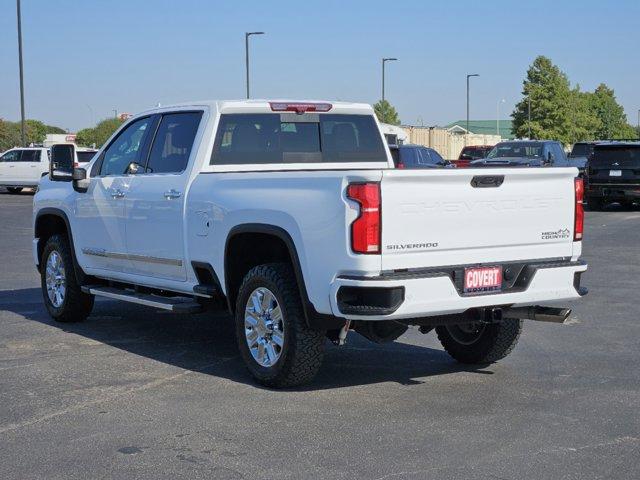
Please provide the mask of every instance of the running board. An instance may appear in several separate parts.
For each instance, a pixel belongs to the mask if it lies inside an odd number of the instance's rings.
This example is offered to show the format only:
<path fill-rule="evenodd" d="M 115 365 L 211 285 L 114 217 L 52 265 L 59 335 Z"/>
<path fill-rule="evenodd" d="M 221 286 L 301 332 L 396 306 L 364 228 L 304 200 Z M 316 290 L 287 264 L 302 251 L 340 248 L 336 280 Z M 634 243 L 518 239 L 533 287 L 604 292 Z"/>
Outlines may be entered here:
<path fill-rule="evenodd" d="M 112 287 L 96 286 L 81 286 L 82 292 L 98 296 L 146 306 L 153 307 L 177 313 L 197 313 L 202 311 L 202 306 L 191 299 L 182 297 L 163 297 L 155 295 L 138 293 L 133 291 L 120 289 Z"/>

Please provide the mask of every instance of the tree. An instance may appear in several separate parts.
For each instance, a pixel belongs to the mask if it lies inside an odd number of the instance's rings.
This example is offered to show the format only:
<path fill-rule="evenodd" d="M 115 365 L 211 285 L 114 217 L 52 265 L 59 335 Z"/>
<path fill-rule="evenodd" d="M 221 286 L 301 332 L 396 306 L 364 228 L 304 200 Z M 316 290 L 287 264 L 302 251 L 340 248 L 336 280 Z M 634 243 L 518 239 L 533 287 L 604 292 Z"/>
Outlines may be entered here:
<path fill-rule="evenodd" d="M 394 125 L 400 125 L 400 120 L 397 112 L 393 106 L 386 100 L 381 100 L 374 105 L 374 110 L 377 117 L 380 122 L 389 124 Z"/>
<path fill-rule="evenodd" d="M 17 129 L 15 122 L 10 122 L 0 119 L 0 152 L 4 152 L 4 151 L 16 146 L 20 145 L 21 141 L 20 130 L 18 123 Z"/>
<path fill-rule="evenodd" d="M 527 75 L 523 83 L 523 98 L 516 106 L 512 114 L 514 131 L 517 137 L 529 137 L 529 130 L 532 138 L 543 139 L 553 139 L 568 143 L 574 141 L 572 129 L 572 104 L 574 108 L 578 103 L 570 88 L 570 84 L 566 75 L 546 57 L 538 56 L 528 70 Z M 531 122 L 528 121 L 529 101 L 531 106 Z"/>
<path fill-rule="evenodd" d="M 35 144 L 43 144 L 47 133 L 66 133 L 64 130 L 58 127 L 45 124 L 39 120 L 27 119 L 25 122 L 25 139 L 26 145 Z M 0 152 L 22 144 L 21 135 L 21 126 L 20 122 L 11 122 L 0 119 Z"/>
<path fill-rule="evenodd" d="M 88 128 L 78 131 L 76 137 L 76 142 L 78 145 L 89 146 L 95 145 L 99 149 L 118 128 L 124 122 L 118 118 L 110 118 L 101 121 L 93 128 Z"/>
<path fill-rule="evenodd" d="M 626 115 L 622 106 L 618 104 L 613 90 L 602 82 L 596 89 L 594 93 L 589 96 L 589 103 L 592 114 L 598 119 L 598 125 L 594 133 L 594 139 L 634 138 L 635 136 L 634 128 L 628 124 Z"/>

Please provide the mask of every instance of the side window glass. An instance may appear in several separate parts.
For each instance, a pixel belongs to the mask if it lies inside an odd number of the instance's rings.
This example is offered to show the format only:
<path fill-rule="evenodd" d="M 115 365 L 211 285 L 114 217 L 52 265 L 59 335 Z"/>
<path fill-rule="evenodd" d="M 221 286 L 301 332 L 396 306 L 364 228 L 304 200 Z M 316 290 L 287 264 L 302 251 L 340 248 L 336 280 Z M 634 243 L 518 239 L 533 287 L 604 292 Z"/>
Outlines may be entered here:
<path fill-rule="evenodd" d="M 427 149 L 423 148 L 419 148 L 418 153 L 419 163 L 425 165 L 431 165 L 435 163 L 432 159 L 430 153 Z"/>
<path fill-rule="evenodd" d="M 22 162 L 39 162 L 39 151 L 37 150 L 23 150 L 22 153 L 20 160 Z"/>
<path fill-rule="evenodd" d="M 202 114 L 202 112 L 187 112 L 183 113 L 175 113 L 163 115 L 154 140 L 146 170 L 147 173 L 180 173 L 186 169 Z"/>
<path fill-rule="evenodd" d="M 143 144 L 143 140 L 148 131 L 151 120 L 152 118 L 148 117 L 136 121 L 127 127 L 113 142 L 104 152 L 104 157 L 99 175 L 124 175 L 132 162 L 140 163 L 140 152 Z"/>
<path fill-rule="evenodd" d="M 6 153 L 0 158 L 1 163 L 2 162 L 15 162 L 19 161 L 20 153 L 20 151 L 16 150 L 8 152 Z"/>

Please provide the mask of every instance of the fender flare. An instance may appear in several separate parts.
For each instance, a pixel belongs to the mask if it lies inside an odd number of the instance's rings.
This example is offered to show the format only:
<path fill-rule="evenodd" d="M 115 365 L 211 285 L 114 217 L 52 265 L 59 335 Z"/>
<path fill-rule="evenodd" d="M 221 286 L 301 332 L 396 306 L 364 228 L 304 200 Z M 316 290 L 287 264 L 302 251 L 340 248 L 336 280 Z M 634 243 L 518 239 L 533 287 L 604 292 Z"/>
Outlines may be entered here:
<path fill-rule="evenodd" d="M 305 320 L 308 326 L 312 328 L 325 330 L 339 328 L 344 324 L 344 320 L 332 315 L 322 314 L 316 311 L 314 306 L 309 299 L 299 258 L 295 244 L 291 236 L 286 230 L 281 227 L 269 224 L 253 223 L 235 225 L 229 232 L 225 241 L 224 254 L 224 277 L 227 302 L 230 314 L 234 310 L 231 304 L 229 292 L 229 280 L 227 261 L 228 246 L 232 238 L 238 234 L 253 233 L 272 235 L 282 240 L 288 250 L 302 303 Z"/>
<path fill-rule="evenodd" d="M 80 285 L 84 284 L 84 282 L 86 275 L 80 266 L 77 260 L 71 226 L 67 215 L 62 209 L 50 207 L 46 207 L 39 210 L 36 216 L 34 224 L 34 239 L 39 237 L 35 237 L 36 229 L 39 219 L 44 216 L 54 216 L 62 219 L 65 224 L 67 234 L 67 238 L 70 244 L 75 277 Z M 44 245 L 40 245 L 40 238 L 39 240 L 38 251 L 40 252 Z M 41 267 L 39 264 L 39 271 Z"/>

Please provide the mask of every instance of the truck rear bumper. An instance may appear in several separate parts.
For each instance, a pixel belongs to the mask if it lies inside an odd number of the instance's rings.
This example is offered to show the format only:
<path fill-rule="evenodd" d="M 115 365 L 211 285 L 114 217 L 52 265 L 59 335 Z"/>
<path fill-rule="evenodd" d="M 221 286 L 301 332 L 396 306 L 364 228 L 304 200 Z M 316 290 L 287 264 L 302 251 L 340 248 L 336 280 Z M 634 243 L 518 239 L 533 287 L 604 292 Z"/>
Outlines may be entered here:
<path fill-rule="evenodd" d="M 597 197 L 615 199 L 640 199 L 640 184 L 613 184 L 609 185 L 603 184 L 597 184 L 587 186 L 586 195 L 588 197 Z"/>
<path fill-rule="evenodd" d="M 334 316 L 352 320 L 377 320 L 406 319 L 460 313 L 472 308 L 495 306 L 509 306 L 552 305 L 577 299 L 586 294 L 586 289 L 580 286 L 580 274 L 588 269 L 585 262 L 556 261 L 552 262 L 534 262 L 514 264 L 519 273 L 516 279 L 504 286 L 501 293 L 474 295 L 461 294 L 460 276 L 457 272 L 463 271 L 464 266 L 416 272 L 368 277 L 340 276 L 331 286 L 331 305 Z M 503 266 L 506 272 L 509 264 Z"/>

